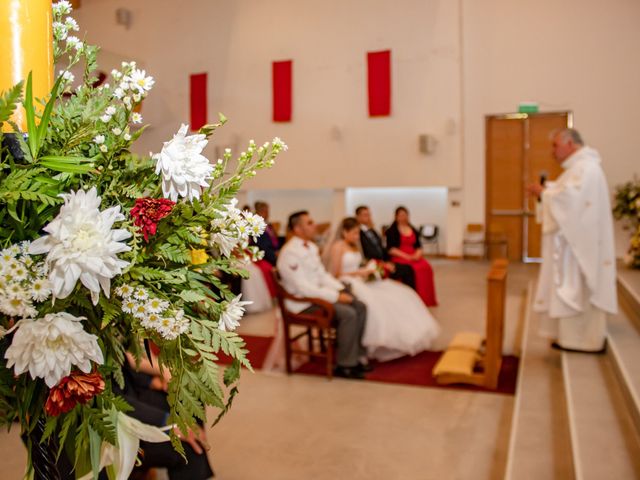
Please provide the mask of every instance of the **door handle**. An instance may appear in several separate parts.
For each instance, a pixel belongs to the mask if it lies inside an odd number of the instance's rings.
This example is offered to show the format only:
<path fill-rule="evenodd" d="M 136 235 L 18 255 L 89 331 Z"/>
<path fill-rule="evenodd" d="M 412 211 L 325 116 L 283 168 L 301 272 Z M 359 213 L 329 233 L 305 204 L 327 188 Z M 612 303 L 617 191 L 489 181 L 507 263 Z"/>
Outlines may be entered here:
<path fill-rule="evenodd" d="M 491 211 L 491 215 L 498 216 L 535 216 L 534 212 L 529 211 L 520 209 L 520 210 L 513 209 L 515 210 L 513 210 L 505 209 L 503 210 L 493 210 Z"/>

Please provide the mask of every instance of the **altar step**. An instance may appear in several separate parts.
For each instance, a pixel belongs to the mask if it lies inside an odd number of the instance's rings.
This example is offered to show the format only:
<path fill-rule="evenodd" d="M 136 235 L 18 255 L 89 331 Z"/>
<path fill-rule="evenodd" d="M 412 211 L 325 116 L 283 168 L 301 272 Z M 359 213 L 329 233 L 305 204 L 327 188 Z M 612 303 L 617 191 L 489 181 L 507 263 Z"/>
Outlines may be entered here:
<path fill-rule="evenodd" d="M 524 321 L 518 383 L 514 405 L 509 449 L 505 474 L 505 480 L 574 479 L 574 474 L 572 460 L 570 435 L 563 384 L 561 357 L 559 353 L 550 349 L 548 341 L 538 336 L 538 316 L 532 311 L 531 298 L 533 291 L 533 284 L 529 284 L 527 309 Z"/>
<path fill-rule="evenodd" d="M 520 375 L 514 410 L 510 448 L 505 478 L 509 480 L 538 478 L 591 480 L 609 478 L 619 480 L 640 478 L 640 272 L 623 271 L 619 281 L 621 312 L 609 320 L 608 350 L 605 355 L 558 352 L 550 349 L 548 341 L 537 336 L 538 317 L 530 308 L 526 319 Z"/>

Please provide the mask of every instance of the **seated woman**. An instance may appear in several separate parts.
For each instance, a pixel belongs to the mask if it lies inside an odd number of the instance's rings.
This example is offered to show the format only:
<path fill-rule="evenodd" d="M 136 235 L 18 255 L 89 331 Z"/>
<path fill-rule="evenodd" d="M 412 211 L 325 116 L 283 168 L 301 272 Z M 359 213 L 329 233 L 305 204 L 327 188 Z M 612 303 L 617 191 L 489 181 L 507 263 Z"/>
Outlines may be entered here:
<path fill-rule="evenodd" d="M 419 232 L 410 224 L 408 211 L 405 207 L 401 206 L 395 210 L 395 219 L 392 225 L 386 230 L 386 246 L 392 262 L 411 266 L 414 272 L 415 280 L 415 290 L 427 306 L 437 306 L 435 287 L 433 272 L 431 265 L 423 258 Z"/>
<path fill-rule="evenodd" d="M 367 281 L 371 277 L 376 277 L 377 268 L 375 262 L 361 268 L 363 258 L 359 247 L 360 229 L 356 218 L 347 218 L 343 221 L 325 258 L 329 272 L 344 282 L 350 284 L 354 295 L 367 305 L 367 320 L 362 342 L 367 349 L 369 357 L 382 361 L 390 360 L 405 355 L 413 355 L 428 348 L 439 333 L 440 328 L 421 300 L 412 289 L 397 281 L 376 279 Z"/>
<path fill-rule="evenodd" d="M 264 262 L 263 267 L 257 262 L 248 262 L 243 266 L 249 274 L 249 278 L 243 278 L 241 283 L 242 300 L 254 302 L 246 306 L 247 313 L 259 313 L 273 308 L 273 299 L 276 294 L 275 287 L 275 283 L 272 276 L 273 267 L 267 262 L 262 260 L 258 262 Z"/>

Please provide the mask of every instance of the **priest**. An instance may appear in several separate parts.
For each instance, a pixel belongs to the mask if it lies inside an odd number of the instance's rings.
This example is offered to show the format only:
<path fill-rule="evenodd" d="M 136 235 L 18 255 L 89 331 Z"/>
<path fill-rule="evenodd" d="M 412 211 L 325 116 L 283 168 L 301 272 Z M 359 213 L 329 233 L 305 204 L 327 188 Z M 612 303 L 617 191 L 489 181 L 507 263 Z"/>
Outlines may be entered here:
<path fill-rule="evenodd" d="M 616 275 L 612 217 L 607 183 L 601 165 L 601 158 L 596 150 L 584 145 L 581 136 L 576 130 L 567 128 L 556 132 L 552 135 L 554 156 L 565 171 L 553 182 L 547 182 L 545 186 L 537 184 L 527 187 L 530 193 L 539 197 L 542 202 L 543 258 L 533 310 L 541 314 L 540 334 L 553 340 L 552 347 L 562 350 L 599 353 L 605 351 L 606 316 L 617 312 Z"/>

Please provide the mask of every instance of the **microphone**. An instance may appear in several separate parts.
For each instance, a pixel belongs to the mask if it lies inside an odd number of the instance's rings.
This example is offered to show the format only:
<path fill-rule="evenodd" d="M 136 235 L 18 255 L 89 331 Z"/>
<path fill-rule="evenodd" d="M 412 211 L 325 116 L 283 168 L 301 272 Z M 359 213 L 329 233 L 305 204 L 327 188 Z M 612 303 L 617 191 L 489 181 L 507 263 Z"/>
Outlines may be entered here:
<path fill-rule="evenodd" d="M 544 170 L 540 172 L 540 174 L 539 181 L 540 185 L 544 187 L 545 184 L 548 176 L 548 172 Z"/>
<path fill-rule="evenodd" d="M 548 174 L 549 173 L 545 170 L 542 170 L 540 173 L 539 178 L 539 182 L 540 186 L 544 187 L 547 180 Z M 541 202 L 542 196 L 541 194 L 536 201 Z"/>

